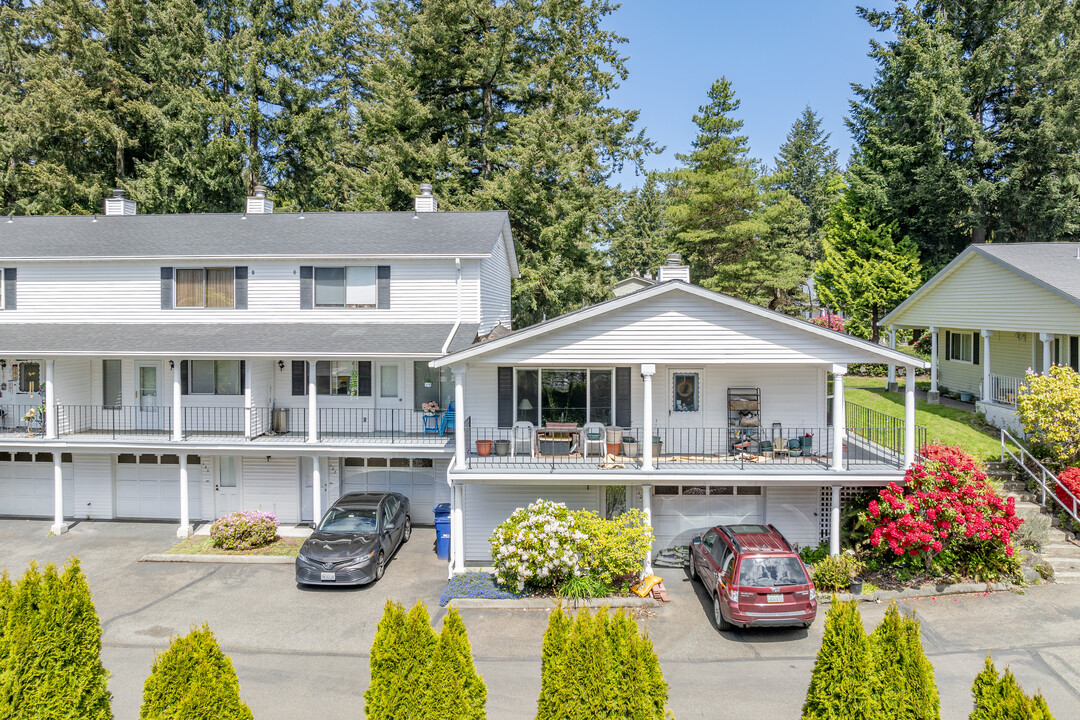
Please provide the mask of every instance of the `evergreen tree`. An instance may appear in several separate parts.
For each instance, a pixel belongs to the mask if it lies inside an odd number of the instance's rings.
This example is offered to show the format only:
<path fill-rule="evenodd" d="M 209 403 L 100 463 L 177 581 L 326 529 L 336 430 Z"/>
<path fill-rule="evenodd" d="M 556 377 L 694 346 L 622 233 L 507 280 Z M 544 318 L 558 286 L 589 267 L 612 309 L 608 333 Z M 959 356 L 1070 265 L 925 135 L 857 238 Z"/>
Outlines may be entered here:
<path fill-rule="evenodd" d="M 157 655 L 144 685 L 143 700 L 140 711 L 140 720 L 251 720 L 253 714 L 240 697 L 239 683 L 231 661 L 221 650 L 213 634 L 207 625 L 194 629 L 186 636 L 172 638 L 169 647 Z"/>
<path fill-rule="evenodd" d="M 475 669 L 471 650 L 465 626 L 456 610 L 451 608 L 444 619 L 426 681 L 427 691 L 424 701 L 423 717 L 427 720 L 484 720 L 487 693 L 485 684 Z"/>
<path fill-rule="evenodd" d="M 61 574 L 51 564 L 42 572 L 33 564 L 14 588 L 6 576 L 0 581 L 0 616 L 4 623 L 0 631 L 0 717 L 12 720 L 107 720 L 111 718 L 110 695 L 107 688 L 108 674 L 100 661 L 101 629 L 88 586 L 77 559 L 72 559 Z"/>
<path fill-rule="evenodd" d="M 648 173 L 643 186 L 625 194 L 610 232 L 611 242 L 609 251 L 611 268 L 615 280 L 621 280 L 634 275 L 656 274 L 658 267 L 663 264 L 671 248 L 665 220 L 666 193 L 654 173 Z"/>
<path fill-rule="evenodd" d="M 829 146 L 830 134 L 821 129 L 821 120 L 808 105 L 792 126 L 774 161 L 775 171 L 773 183 L 779 189 L 786 191 L 803 203 L 808 213 L 809 237 L 813 245 L 811 258 L 819 257 L 818 251 L 822 232 L 832 206 L 838 197 L 836 181 L 840 176 L 837 160 L 837 151 Z"/>
<path fill-rule="evenodd" d="M 890 604 L 882 621 L 870 636 L 869 643 L 873 666 L 870 694 L 874 717 L 902 720 L 940 720 L 940 704 L 932 667 L 922 648 L 919 623 L 911 616 L 902 616 L 894 603 Z"/>
<path fill-rule="evenodd" d="M 839 602 L 834 599 L 827 614 L 824 635 L 816 660 L 802 713 L 803 720 L 869 720 L 875 717 L 870 698 L 870 684 L 873 672 L 868 639 L 865 633 L 856 602 Z"/>
<path fill-rule="evenodd" d="M 822 258 L 815 266 L 816 289 L 823 304 L 845 315 L 847 329 L 854 334 L 877 342 L 880 335 L 879 321 L 885 314 L 915 291 L 920 283 L 920 267 L 917 247 L 906 238 L 897 240 L 897 222 L 884 223 L 868 203 L 849 187 L 834 207 L 826 227 Z"/>
<path fill-rule="evenodd" d="M 365 716 L 370 720 L 423 720 L 425 716 L 425 699 L 428 695 L 430 670 L 438 641 L 432 628 L 426 608 L 420 601 L 406 614 L 403 606 L 389 599 L 378 627 L 370 658 L 371 681 L 365 695 Z"/>
<path fill-rule="evenodd" d="M 976 677 L 973 683 L 974 708 L 968 720 L 1054 720 L 1041 694 L 1030 697 L 1025 694 L 1008 668 L 1000 678 L 990 657 L 985 660 L 984 668 Z"/>

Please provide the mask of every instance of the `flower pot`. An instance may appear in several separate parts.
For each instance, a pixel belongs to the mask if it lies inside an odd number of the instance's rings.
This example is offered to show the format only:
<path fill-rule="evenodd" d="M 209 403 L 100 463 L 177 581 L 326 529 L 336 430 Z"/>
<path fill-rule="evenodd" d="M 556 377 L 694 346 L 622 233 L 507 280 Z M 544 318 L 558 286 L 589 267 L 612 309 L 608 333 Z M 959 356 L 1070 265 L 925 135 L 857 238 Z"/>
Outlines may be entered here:
<path fill-rule="evenodd" d="M 652 453 L 654 458 L 659 457 L 661 453 L 662 447 L 662 439 L 658 437 L 652 437 Z"/>
<path fill-rule="evenodd" d="M 489 456 L 491 452 L 493 443 L 491 440 L 478 440 L 475 442 L 477 453 L 478 455 L 484 457 Z"/>
<path fill-rule="evenodd" d="M 430 388 L 433 386 L 433 382 L 430 380 L 425 380 L 424 383 L 424 387 L 426 388 Z"/>
<path fill-rule="evenodd" d="M 505 456 L 509 454 L 510 446 L 510 441 L 506 439 L 501 439 L 494 442 L 494 450 L 496 455 L 501 456 Z"/>
<path fill-rule="evenodd" d="M 973 398 L 973 393 L 966 391 L 962 391 L 959 393 L 960 397 L 960 401 L 967 403 L 972 402 Z"/>
<path fill-rule="evenodd" d="M 862 593 L 863 585 L 863 580 L 860 578 L 853 578 L 850 584 L 849 590 L 852 595 L 858 595 Z"/>
<path fill-rule="evenodd" d="M 624 456 L 633 457 L 639 455 L 639 446 L 637 440 L 630 441 L 624 439 L 622 443 L 622 453 Z"/>
<path fill-rule="evenodd" d="M 802 455 L 811 455 L 813 448 L 813 436 L 804 436 L 800 438 Z"/>

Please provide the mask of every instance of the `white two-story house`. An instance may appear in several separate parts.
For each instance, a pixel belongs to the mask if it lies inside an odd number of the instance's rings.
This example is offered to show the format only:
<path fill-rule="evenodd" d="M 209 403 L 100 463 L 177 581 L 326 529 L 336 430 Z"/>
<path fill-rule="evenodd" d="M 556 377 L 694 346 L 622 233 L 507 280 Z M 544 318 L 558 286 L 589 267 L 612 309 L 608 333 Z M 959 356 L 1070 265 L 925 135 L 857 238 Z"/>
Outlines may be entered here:
<path fill-rule="evenodd" d="M 53 518 L 56 533 L 78 519 L 149 518 L 176 520 L 180 537 L 191 533 L 192 523 L 243 509 L 271 510 L 285 524 L 312 521 L 345 490 L 392 489 L 411 497 L 415 523 L 431 522 L 433 504 L 449 498 L 447 479 L 454 425 L 445 413 L 454 397 L 449 370 L 432 369 L 428 361 L 470 346 L 478 335 L 510 322 L 510 285 L 518 270 L 506 212 L 439 212 L 429 186 L 423 186 L 413 212 L 327 213 L 276 213 L 262 191 L 248 199 L 245 214 L 141 215 L 120 190 L 97 216 L 12 217 L 0 224 L 0 515 Z M 441 413 L 425 416 L 423 403 L 439 402 Z"/>
<path fill-rule="evenodd" d="M 690 284 L 689 270 L 675 259 L 661 270 L 656 284 L 515 332 L 456 350 L 431 363 L 434 370 L 453 372 L 458 415 L 451 479 L 451 573 L 490 563 L 489 534 L 517 508 L 543 497 L 610 517 L 632 506 L 646 511 L 656 535 L 653 555 L 669 547 L 687 544 L 694 534 L 717 523 L 774 523 L 792 542 L 811 547 L 827 537 L 835 553 L 839 546 L 840 505 L 846 493 L 899 481 L 927 438 L 914 422 L 914 386 L 906 395 L 904 422 L 846 403 L 843 382 L 848 363 L 887 362 L 913 369 L 927 364 L 917 358 Z"/>

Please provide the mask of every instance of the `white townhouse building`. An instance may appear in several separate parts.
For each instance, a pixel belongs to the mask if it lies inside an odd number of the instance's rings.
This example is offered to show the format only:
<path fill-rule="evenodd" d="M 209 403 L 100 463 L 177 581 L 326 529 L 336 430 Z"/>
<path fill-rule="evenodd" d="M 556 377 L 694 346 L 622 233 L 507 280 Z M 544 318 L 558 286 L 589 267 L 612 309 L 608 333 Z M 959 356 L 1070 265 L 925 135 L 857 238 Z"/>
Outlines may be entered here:
<path fill-rule="evenodd" d="M 424 185 L 413 212 L 275 213 L 262 190 L 249 200 L 244 214 L 141 215 L 120 190 L 106 201 L 103 216 L 9 217 L 0 224 L 0 515 L 53 518 L 56 533 L 77 519 L 154 518 L 178 521 L 178 536 L 188 536 L 193 521 L 213 519 L 240 508 L 273 511 L 284 524 L 316 520 L 330 503 L 347 490 L 389 488 L 411 497 L 415 522 L 431 522 L 434 503 L 450 499 L 446 473 L 453 453 L 453 427 L 444 414 L 425 418 L 423 403 L 436 400 L 445 411 L 454 396 L 450 371 L 429 368 L 428 361 L 464 348 L 499 324 L 510 327 L 510 281 L 518 274 L 510 226 L 506 212 L 439 212 L 429 186 Z"/>
<path fill-rule="evenodd" d="M 926 366 L 923 360 L 689 284 L 688 267 L 663 266 L 656 284 L 485 342 L 455 349 L 431 363 L 434 370 L 453 372 L 457 405 L 454 461 L 451 467 L 451 573 L 490 563 L 489 535 L 515 509 L 542 497 L 611 516 L 631 506 L 647 512 L 656 534 L 653 555 L 672 545 L 685 545 L 696 532 L 721 522 L 774 523 L 790 540 L 806 547 L 827 538 L 838 552 L 840 503 L 847 493 L 900 481 L 926 437 L 914 424 L 914 391 L 904 397 L 906 421 L 898 421 L 845 402 L 843 380 L 849 363 L 886 362 L 913 369 Z"/>

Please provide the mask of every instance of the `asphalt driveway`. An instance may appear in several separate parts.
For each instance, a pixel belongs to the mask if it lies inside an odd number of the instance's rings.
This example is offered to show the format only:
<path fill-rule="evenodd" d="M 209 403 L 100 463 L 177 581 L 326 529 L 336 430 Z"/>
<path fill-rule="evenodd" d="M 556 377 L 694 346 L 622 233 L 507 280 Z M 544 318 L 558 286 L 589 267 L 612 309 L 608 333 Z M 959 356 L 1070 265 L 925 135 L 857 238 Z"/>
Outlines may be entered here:
<path fill-rule="evenodd" d="M 31 561 L 62 563 L 73 554 L 81 557 L 104 628 L 103 658 L 110 671 L 116 719 L 133 720 L 138 714 L 142 685 L 156 652 L 167 646 L 169 637 L 207 621 L 238 669 L 242 694 L 258 720 L 312 716 L 360 717 L 368 678 L 368 655 L 385 599 L 426 603 L 438 623 L 442 614 L 436 603 L 445 581 L 445 565 L 432 553 L 433 530 L 419 528 L 390 565 L 382 582 L 359 589 L 298 590 L 290 565 L 139 564 L 142 554 L 162 551 L 173 544 L 174 524 L 83 522 L 61 537 L 48 538 L 48 521 L 0 520 L 0 562 L 15 576 Z M 710 624 L 708 598 L 679 570 L 661 570 L 673 601 L 643 620 L 655 644 L 671 693 L 670 706 L 680 720 L 753 714 L 778 720 L 797 719 L 823 628 L 820 620 L 809 631 L 778 629 L 717 633 Z M 1008 663 L 1027 689 L 1041 688 L 1057 718 L 1078 717 L 1080 691 L 1080 595 L 1074 585 L 1031 588 L 1025 595 L 1002 594 L 904 602 L 922 620 L 924 641 L 939 681 L 945 718 L 966 718 L 970 710 L 970 684 L 990 649 L 1000 665 Z M 463 611 L 479 670 L 489 686 L 488 716 L 493 720 L 531 718 L 539 690 L 540 652 L 547 611 Z M 862 605 L 868 630 L 884 615 L 885 605 Z"/>

